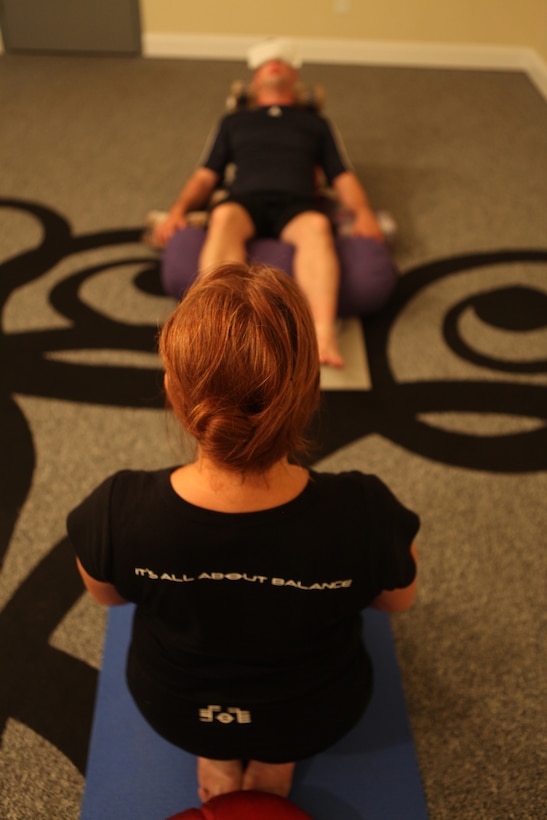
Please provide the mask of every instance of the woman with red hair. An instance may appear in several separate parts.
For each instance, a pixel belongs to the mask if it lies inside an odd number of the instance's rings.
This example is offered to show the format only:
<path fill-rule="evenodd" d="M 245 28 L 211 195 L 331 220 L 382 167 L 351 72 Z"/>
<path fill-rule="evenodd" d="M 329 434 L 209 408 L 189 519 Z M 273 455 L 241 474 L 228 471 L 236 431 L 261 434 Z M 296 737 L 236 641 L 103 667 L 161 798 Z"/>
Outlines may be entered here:
<path fill-rule="evenodd" d="M 193 462 L 157 471 L 124 470 L 110 477 L 68 516 L 68 531 L 85 585 L 96 600 L 108 606 L 132 601 L 137 605 L 127 663 L 128 688 L 144 717 L 161 736 L 197 757 L 200 799 L 244 789 L 288 796 L 296 760 L 309 757 L 332 745 L 355 725 L 369 704 L 374 672 L 362 638 L 361 611 L 370 606 L 390 611 L 404 610 L 412 603 L 416 585 L 416 554 L 412 543 L 419 527 L 418 517 L 399 502 L 379 478 L 354 471 L 335 474 L 310 470 L 301 463 L 309 445 L 307 432 L 319 402 L 319 357 L 313 319 L 299 287 L 281 271 L 238 264 L 223 265 L 198 279 L 163 327 L 159 341 L 168 402 L 182 427 L 196 442 Z"/>

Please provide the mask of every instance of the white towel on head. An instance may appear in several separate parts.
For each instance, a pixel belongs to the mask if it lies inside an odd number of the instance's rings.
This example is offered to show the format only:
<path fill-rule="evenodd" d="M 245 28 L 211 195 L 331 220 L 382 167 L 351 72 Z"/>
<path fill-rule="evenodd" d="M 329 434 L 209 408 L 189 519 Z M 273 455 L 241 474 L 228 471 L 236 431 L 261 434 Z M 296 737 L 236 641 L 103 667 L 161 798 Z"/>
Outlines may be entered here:
<path fill-rule="evenodd" d="M 252 46 L 248 52 L 248 66 L 251 70 L 255 70 L 268 61 L 278 59 L 290 65 L 295 69 L 299 69 L 302 65 L 302 58 L 297 43 L 291 39 L 287 38 L 274 38 L 262 41 Z"/>

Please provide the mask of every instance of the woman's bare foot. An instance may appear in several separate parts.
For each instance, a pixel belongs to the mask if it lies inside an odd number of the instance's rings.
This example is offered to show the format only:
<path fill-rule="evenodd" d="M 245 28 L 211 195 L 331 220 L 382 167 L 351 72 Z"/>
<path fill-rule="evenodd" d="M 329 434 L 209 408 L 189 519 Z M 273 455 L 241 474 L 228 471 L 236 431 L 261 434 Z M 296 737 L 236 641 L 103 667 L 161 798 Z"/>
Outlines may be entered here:
<path fill-rule="evenodd" d="M 213 797 L 229 792 L 241 790 L 243 781 L 243 765 L 241 760 L 216 760 L 199 757 L 197 769 L 199 789 L 198 794 L 201 801 L 205 802 Z"/>
<path fill-rule="evenodd" d="M 249 761 L 244 773 L 242 788 L 245 790 L 254 790 L 271 793 L 283 797 L 287 797 L 291 789 L 293 776 L 296 763 L 274 764 L 263 763 L 258 761 Z"/>

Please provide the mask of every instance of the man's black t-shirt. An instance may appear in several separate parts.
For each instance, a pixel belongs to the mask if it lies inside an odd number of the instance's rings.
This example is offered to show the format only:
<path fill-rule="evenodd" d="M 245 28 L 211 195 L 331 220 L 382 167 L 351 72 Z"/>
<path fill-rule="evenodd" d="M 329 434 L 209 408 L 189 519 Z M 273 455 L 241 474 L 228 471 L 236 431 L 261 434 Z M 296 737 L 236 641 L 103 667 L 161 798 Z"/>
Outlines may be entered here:
<path fill-rule="evenodd" d="M 233 163 L 236 169 L 235 177 L 229 191 L 235 196 L 253 193 L 282 192 L 301 197 L 313 197 L 317 192 L 317 169 L 322 168 L 329 183 L 337 176 L 347 170 L 349 165 L 342 148 L 327 119 L 310 109 L 291 106 L 270 106 L 236 112 L 226 115 L 221 121 L 212 144 L 201 164 L 223 177 L 227 166 Z"/>

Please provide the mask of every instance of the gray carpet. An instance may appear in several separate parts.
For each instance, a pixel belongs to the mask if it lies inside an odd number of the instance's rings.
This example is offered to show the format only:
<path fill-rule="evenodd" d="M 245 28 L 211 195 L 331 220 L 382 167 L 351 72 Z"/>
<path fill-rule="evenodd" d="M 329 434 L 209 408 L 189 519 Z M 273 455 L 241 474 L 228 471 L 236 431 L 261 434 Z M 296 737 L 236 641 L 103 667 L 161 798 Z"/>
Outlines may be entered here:
<path fill-rule="evenodd" d="M 337 440 L 328 423 L 343 427 L 346 407 L 352 431 L 326 449 L 317 466 L 324 469 L 356 468 L 380 474 L 406 503 L 421 513 L 419 598 L 411 611 L 392 618 L 407 701 L 431 818 L 539 818 L 547 815 L 546 625 L 545 402 L 537 404 L 538 389 L 546 386 L 547 262 L 525 252 L 547 249 L 547 105 L 524 74 L 316 65 L 305 67 L 304 79 L 325 84 L 328 115 L 335 120 L 375 208 L 391 211 L 400 226 L 394 252 L 406 289 L 392 311 L 365 326 L 378 422 L 351 417 L 352 397 L 324 420 L 327 438 Z M 6 551 L 0 579 L 0 633 L 7 708 L 0 750 L 0 815 L 8 820 L 78 818 L 83 782 L 81 754 L 71 752 L 85 728 L 77 724 L 90 699 L 64 681 L 64 665 L 34 660 L 33 630 L 46 633 L 47 647 L 87 681 L 100 662 L 105 613 L 82 594 L 65 606 L 57 556 L 67 511 L 106 474 L 122 467 L 155 467 L 181 460 L 181 442 L 161 411 L 153 332 L 173 305 L 153 287 L 136 287 L 140 275 L 153 269 L 158 257 L 136 241 L 148 210 L 168 207 L 197 161 L 207 134 L 222 110 L 230 80 L 246 76 L 242 63 L 42 57 L 0 56 L 1 196 L 12 203 L 0 209 L 0 260 L 3 278 L 1 378 L 16 402 L 2 405 L 2 550 Z M 53 252 L 39 275 L 30 276 L 45 228 L 23 203 L 39 204 L 68 222 L 75 239 L 58 258 Z M 16 511 L 12 478 L 22 459 L 30 479 Z M 47 349 L 35 374 L 25 369 L 41 339 Z M 478 265 L 479 255 L 507 250 L 517 253 Z M 7 434 L 26 420 L 32 439 Z M 378 363 L 378 344 L 386 337 L 384 370 Z M 65 713 L 72 715 L 62 733 L 54 728 Z M 469 255 L 474 259 L 443 267 L 443 261 Z M 504 322 L 490 322 L 493 301 Z M 426 276 L 429 265 L 438 266 L 439 276 Z"/>

